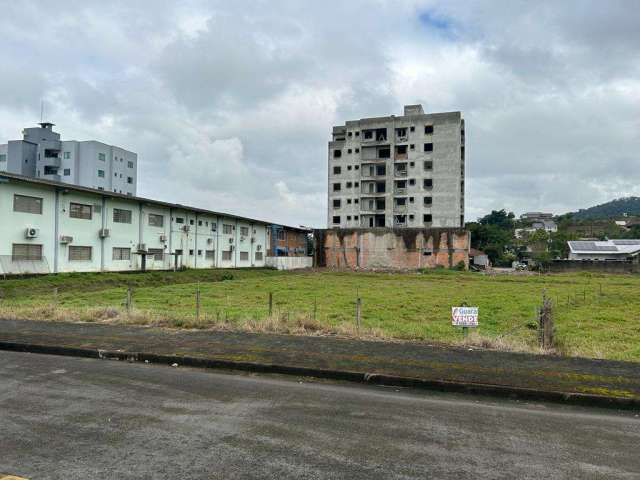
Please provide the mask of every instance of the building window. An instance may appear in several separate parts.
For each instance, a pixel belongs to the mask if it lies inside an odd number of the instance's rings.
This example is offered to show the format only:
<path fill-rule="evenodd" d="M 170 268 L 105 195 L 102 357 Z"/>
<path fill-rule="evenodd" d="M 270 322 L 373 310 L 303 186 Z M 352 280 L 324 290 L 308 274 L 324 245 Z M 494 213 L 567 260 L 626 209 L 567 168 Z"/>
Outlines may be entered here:
<path fill-rule="evenodd" d="M 333 202 L 333 208 L 336 209 L 340 208 L 341 206 L 341 200 L 339 199 L 334 199 Z"/>
<path fill-rule="evenodd" d="M 101 161 L 106 161 L 106 154 L 104 153 L 98 153 L 98 160 Z"/>
<path fill-rule="evenodd" d="M 356 131 L 355 134 L 356 137 L 360 136 L 360 131 Z"/>
<path fill-rule="evenodd" d="M 255 261 L 263 261 L 263 253 L 261 252 L 255 252 Z"/>
<path fill-rule="evenodd" d="M 43 199 L 38 197 L 34 197 L 15 194 L 14 199 L 13 211 L 16 212 L 28 213 L 37 214 L 42 214 L 43 203 Z"/>
<path fill-rule="evenodd" d="M 105 177 L 105 171 L 103 170 L 98 170 L 98 177 L 103 178 Z"/>
<path fill-rule="evenodd" d="M 190 219 L 189 222 L 190 225 L 194 225 L 194 220 L 192 219 Z"/>
<path fill-rule="evenodd" d="M 354 187 L 358 188 L 357 187 L 359 186 L 359 182 L 354 182 Z"/>
<path fill-rule="evenodd" d="M 249 234 L 249 227 L 243 226 L 240 227 L 240 232 L 241 236 L 248 236 Z"/>
<path fill-rule="evenodd" d="M 92 219 L 92 206 L 88 205 L 71 202 L 69 210 L 70 218 L 90 220 Z"/>
<path fill-rule="evenodd" d="M 44 175 L 57 175 L 58 173 L 58 167 L 52 166 L 45 166 L 44 169 Z"/>
<path fill-rule="evenodd" d="M 423 182 L 423 188 L 425 189 L 429 189 L 433 187 L 433 179 L 424 179 Z"/>
<path fill-rule="evenodd" d="M 164 216 L 153 213 L 149 213 L 149 226 L 152 227 L 160 227 L 164 226 Z"/>
<path fill-rule="evenodd" d="M 71 245 L 68 247 L 69 259 L 71 261 L 92 261 L 92 247 L 88 246 L 75 246 Z"/>
<path fill-rule="evenodd" d="M 206 250 L 205 253 L 205 259 L 215 259 L 215 250 Z"/>
<path fill-rule="evenodd" d="M 359 199 L 355 198 L 357 199 L 354 199 L 354 204 L 359 204 Z"/>
<path fill-rule="evenodd" d="M 240 261 L 249 261 L 249 252 L 245 251 L 241 251 L 240 254 Z"/>
<path fill-rule="evenodd" d="M 201 220 L 198 221 L 198 226 L 203 226 L 203 221 Z"/>
<path fill-rule="evenodd" d="M 351 221 L 351 216 L 349 215 L 346 217 L 347 221 Z"/>
<path fill-rule="evenodd" d="M 352 188 L 352 182 L 346 182 L 346 187 L 347 189 Z"/>
<path fill-rule="evenodd" d="M 339 216 L 333 216 L 333 220 L 332 218 L 334 224 L 339 224 L 340 222 L 341 217 Z"/>
<path fill-rule="evenodd" d="M 352 203 L 352 199 L 348 198 L 350 199 L 347 199 L 347 204 L 351 204 Z"/>
<path fill-rule="evenodd" d="M 424 161 L 424 170 L 428 171 L 433 169 L 433 161 Z"/>
<path fill-rule="evenodd" d="M 134 168 L 134 163 L 132 161 L 128 161 L 128 168 Z"/>
<path fill-rule="evenodd" d="M 130 210 L 120 209 L 114 208 L 113 213 L 113 221 L 116 223 L 123 223 L 132 224 L 132 211 Z"/>
<path fill-rule="evenodd" d="M 355 148 L 355 153 L 359 153 L 360 151 L 360 149 L 359 148 Z"/>
<path fill-rule="evenodd" d="M 410 132 L 414 132 L 415 130 L 415 126 L 410 126 Z"/>
<path fill-rule="evenodd" d="M 432 215 L 430 214 L 424 214 L 423 217 L 423 222 L 426 223 L 431 223 L 432 221 Z"/>
<path fill-rule="evenodd" d="M 338 175 L 341 174 L 341 167 L 339 166 L 334 166 L 333 169 L 333 173 L 334 175 Z"/>
<path fill-rule="evenodd" d="M 431 206 L 432 204 L 432 197 L 430 196 L 425 196 L 423 200 L 424 205 L 427 206 Z"/>
<path fill-rule="evenodd" d="M 339 183 L 334 183 L 333 185 L 333 189 L 334 193 L 336 191 L 341 191 L 341 184 Z"/>
<path fill-rule="evenodd" d="M 350 130 L 347 135 L 349 136 L 347 137 L 352 137 L 352 133 Z"/>
<path fill-rule="evenodd" d="M 358 215 L 356 215 L 352 218 L 356 221 L 359 219 Z"/>
<path fill-rule="evenodd" d="M 433 150 L 433 143 L 425 143 L 424 146 L 424 151 L 427 152 L 432 152 Z"/>
<path fill-rule="evenodd" d="M 2 162 L 6 162 L 7 160 L 7 155 L 5 154 L 0 154 L 0 163 Z"/>
<path fill-rule="evenodd" d="M 409 201 L 410 203 L 414 203 L 414 197 L 409 197 Z"/>
<path fill-rule="evenodd" d="M 183 224 L 184 222 L 184 218 L 182 217 L 176 217 L 175 219 L 175 223 L 178 224 Z"/>
<path fill-rule="evenodd" d="M 359 165 L 355 165 L 354 168 L 355 170 L 359 170 Z"/>
<path fill-rule="evenodd" d="M 425 134 L 428 135 L 433 134 L 434 130 L 434 129 L 433 125 L 426 125 L 424 131 Z"/>
<path fill-rule="evenodd" d="M 410 150 L 415 150 L 415 144 L 410 144 Z"/>
<path fill-rule="evenodd" d="M 416 184 L 416 180 L 414 178 L 410 178 L 408 182 L 410 186 L 414 186 Z"/>
<path fill-rule="evenodd" d="M 164 257 L 164 253 L 162 249 L 153 248 L 149 248 L 146 253 L 148 253 L 147 258 L 151 257 L 154 260 L 158 260 L 162 261 Z"/>
<path fill-rule="evenodd" d="M 212 232 L 216 232 L 217 230 L 217 223 L 212 222 L 211 225 L 211 230 Z"/>
<path fill-rule="evenodd" d="M 70 176 L 71 172 L 72 171 L 68 168 L 65 168 L 63 171 L 63 175 L 66 176 Z"/>
<path fill-rule="evenodd" d="M 133 182 L 133 178 L 131 177 L 127 177 L 127 182 L 128 184 L 132 184 Z"/>
<path fill-rule="evenodd" d="M 29 261 L 42 261 L 42 252 L 43 246 L 40 244 L 12 244 L 12 261 L 28 260 Z"/>
<path fill-rule="evenodd" d="M 66 159 L 70 159 L 71 157 L 71 152 L 65 151 L 67 152 L 63 152 L 63 158 Z"/>
<path fill-rule="evenodd" d="M 222 260 L 224 261 L 228 261 L 232 260 L 232 253 L 229 249 L 229 251 L 222 251 Z"/>
<path fill-rule="evenodd" d="M 410 162 L 409 165 L 411 168 L 415 167 L 415 162 Z"/>
<path fill-rule="evenodd" d="M 118 260 L 122 260 L 129 261 L 131 257 L 131 248 L 113 247 L 112 252 L 112 260 L 116 261 Z"/>
<path fill-rule="evenodd" d="M 233 233 L 233 226 L 228 224 L 223 224 L 223 234 L 227 234 L 228 235 Z"/>
<path fill-rule="evenodd" d="M 333 152 L 333 157 L 336 158 L 341 158 L 342 152 L 341 150 L 337 149 L 336 148 Z"/>
<path fill-rule="evenodd" d="M 197 254 L 198 256 L 202 256 L 202 250 L 200 249 L 198 249 Z"/>

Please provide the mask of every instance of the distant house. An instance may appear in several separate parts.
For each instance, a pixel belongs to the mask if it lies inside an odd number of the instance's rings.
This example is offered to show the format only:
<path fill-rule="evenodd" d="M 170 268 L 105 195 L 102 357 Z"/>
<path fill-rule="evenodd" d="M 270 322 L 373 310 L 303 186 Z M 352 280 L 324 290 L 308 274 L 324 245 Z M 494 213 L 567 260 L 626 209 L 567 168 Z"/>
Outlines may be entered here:
<path fill-rule="evenodd" d="M 619 240 L 593 241 L 579 240 L 581 241 L 568 241 L 569 251 L 569 260 L 589 260 L 612 261 L 627 261 L 631 260 L 637 262 L 640 254 L 640 239 L 623 239 Z"/>
<path fill-rule="evenodd" d="M 537 221 L 550 220 L 554 217 L 552 213 L 537 212 L 526 212 L 520 216 L 520 220 Z"/>
<path fill-rule="evenodd" d="M 538 221 L 534 221 L 529 228 L 519 228 L 515 230 L 515 237 L 519 239 L 523 238 L 525 233 L 531 234 L 538 230 L 543 230 L 549 233 L 554 233 L 558 231 L 557 224 L 552 220 L 540 220 Z"/>
<path fill-rule="evenodd" d="M 481 268 L 486 268 L 490 266 L 489 256 L 483 251 L 472 248 L 469 251 L 469 259 L 471 264 Z"/>

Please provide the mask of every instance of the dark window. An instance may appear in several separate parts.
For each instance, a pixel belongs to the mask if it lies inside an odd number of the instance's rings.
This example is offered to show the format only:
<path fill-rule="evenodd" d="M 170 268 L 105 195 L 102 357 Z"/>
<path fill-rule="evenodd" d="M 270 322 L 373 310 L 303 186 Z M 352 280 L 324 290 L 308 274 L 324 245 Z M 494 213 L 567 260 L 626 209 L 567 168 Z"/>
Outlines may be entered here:
<path fill-rule="evenodd" d="M 149 255 L 146 257 L 154 260 L 158 260 L 162 261 L 164 257 L 164 253 L 162 249 L 153 248 L 149 248 L 147 251 Z"/>
<path fill-rule="evenodd" d="M 357 216 L 359 215 L 356 215 L 352 218 L 356 221 L 357 221 L 359 217 Z"/>
<path fill-rule="evenodd" d="M 333 169 L 333 174 L 336 175 L 341 174 L 341 167 L 339 166 L 334 166 Z"/>
<path fill-rule="evenodd" d="M 42 260 L 42 252 L 43 246 L 40 244 L 12 244 L 12 261 L 28 260 L 31 261 L 38 261 Z"/>
<path fill-rule="evenodd" d="M 411 150 L 415 150 L 415 144 L 410 144 L 410 148 Z"/>
<path fill-rule="evenodd" d="M 414 132 L 415 130 L 415 126 L 410 126 L 410 132 Z"/>
<path fill-rule="evenodd" d="M 346 188 L 352 188 L 352 182 L 346 182 Z"/>
<path fill-rule="evenodd" d="M 376 165 L 376 175 L 386 175 L 386 165 L 382 164 L 384 165 Z"/>
<path fill-rule="evenodd" d="M 131 256 L 131 248 L 113 247 L 112 252 L 112 260 L 116 261 L 117 260 L 126 260 L 126 261 L 130 260 Z"/>
<path fill-rule="evenodd" d="M 14 195 L 14 200 L 13 211 L 17 212 L 37 214 L 42 214 L 43 203 L 43 199 L 38 197 L 34 197 L 21 195 Z"/>
<path fill-rule="evenodd" d="M 410 203 L 414 203 L 414 197 L 409 197 L 409 201 Z"/>
<path fill-rule="evenodd" d="M 114 208 L 113 213 L 113 221 L 116 223 L 123 223 L 132 224 L 132 211 L 130 210 L 120 209 Z"/>
<path fill-rule="evenodd" d="M 203 221 L 201 220 L 198 221 L 198 226 L 203 226 Z"/>
<path fill-rule="evenodd" d="M 149 214 L 148 219 L 148 225 L 151 226 L 159 227 L 163 227 L 163 221 L 164 217 L 162 215 L 154 214 Z"/>
<path fill-rule="evenodd" d="M 411 167 L 415 167 L 415 162 L 410 162 L 409 165 Z"/>
<path fill-rule="evenodd" d="M 194 255 L 194 250 L 192 249 L 189 250 L 189 255 L 192 256 Z"/>
<path fill-rule="evenodd" d="M 378 158 L 390 158 L 390 148 L 380 148 L 378 151 Z"/>
<path fill-rule="evenodd" d="M 354 182 L 354 187 L 358 187 L 359 186 L 359 182 Z"/>
<path fill-rule="evenodd" d="M 333 216 L 333 219 L 332 220 L 334 224 L 339 224 L 340 222 L 340 216 Z"/>
<path fill-rule="evenodd" d="M 336 209 L 341 207 L 341 200 L 339 199 L 334 199 L 333 202 L 333 208 L 335 208 Z"/>
<path fill-rule="evenodd" d="M 352 153 L 352 149 L 348 149 L 348 154 L 351 154 Z"/>
<path fill-rule="evenodd" d="M 408 181 L 410 186 L 411 186 L 415 185 L 416 181 L 413 177 L 412 179 L 408 179 L 410 180 Z"/>
<path fill-rule="evenodd" d="M 183 224 L 184 222 L 184 218 L 180 217 L 176 217 L 175 222 L 175 223 L 179 224 Z"/>
<path fill-rule="evenodd" d="M 133 178 L 131 177 L 127 177 L 127 182 L 128 184 L 132 184 L 133 182 Z"/>
<path fill-rule="evenodd" d="M 396 154 L 400 154 L 400 155 L 408 153 L 407 152 L 407 145 L 398 145 L 394 148 L 396 148 Z"/>
<path fill-rule="evenodd" d="M 92 247 L 88 246 L 75 246 L 71 245 L 68 247 L 69 261 L 91 261 L 92 257 Z"/>
<path fill-rule="evenodd" d="M 69 213 L 71 218 L 84 219 L 91 220 L 92 216 L 92 205 L 86 205 L 72 202 L 70 205 L 70 209 Z"/>
<path fill-rule="evenodd" d="M 354 169 L 357 170 L 359 170 L 359 165 L 355 165 Z"/>
<path fill-rule="evenodd" d="M 424 205 L 432 205 L 432 197 L 430 196 L 425 196 L 423 200 Z"/>
<path fill-rule="evenodd" d="M 428 189 L 428 188 L 432 188 L 433 184 L 433 180 L 431 179 L 424 179 L 423 182 L 423 188 Z"/>
<path fill-rule="evenodd" d="M 355 153 L 359 153 L 360 149 L 359 148 L 355 148 Z"/>
<path fill-rule="evenodd" d="M 350 221 L 351 220 L 351 216 L 347 216 L 347 221 Z"/>
<path fill-rule="evenodd" d="M 355 134 L 356 137 L 360 136 L 360 131 L 356 131 Z"/>
<path fill-rule="evenodd" d="M 347 135 L 349 136 L 347 137 L 352 137 L 352 133 L 350 130 Z"/>
<path fill-rule="evenodd" d="M 249 252 L 245 251 L 241 251 L 240 254 L 240 261 L 249 261 Z"/>
<path fill-rule="evenodd" d="M 359 204 L 359 199 L 355 198 L 357 199 L 354 199 L 354 204 Z"/>
<path fill-rule="evenodd" d="M 334 149 L 333 156 L 335 158 L 340 158 L 342 153 L 342 151 L 338 149 L 336 149 L 335 151 Z"/>
<path fill-rule="evenodd" d="M 434 130 L 434 129 L 433 125 L 426 125 L 424 131 L 425 134 L 433 134 Z"/>
<path fill-rule="evenodd" d="M 68 168 L 65 168 L 63 171 L 63 175 L 66 176 L 70 176 L 71 172 L 72 171 Z"/>
<path fill-rule="evenodd" d="M 58 167 L 52 166 L 45 166 L 44 169 L 44 175 L 56 175 L 58 172 Z M 102 170 L 103 174 L 102 176 L 104 176 L 104 172 Z M 100 169 L 98 172 L 100 173 Z"/>
<path fill-rule="evenodd" d="M 341 189 L 341 184 L 339 183 L 334 183 L 333 186 L 333 191 L 340 191 Z"/>
<path fill-rule="evenodd" d="M 433 150 L 433 143 L 425 143 L 424 146 L 424 151 L 427 152 L 432 152 Z"/>
<path fill-rule="evenodd" d="M 431 223 L 432 221 L 432 215 L 430 214 L 424 214 L 423 217 L 423 222 L 427 223 Z"/>
<path fill-rule="evenodd" d="M 348 165 L 347 168 L 348 171 L 352 170 L 352 166 L 350 165 Z"/>
<path fill-rule="evenodd" d="M 432 170 L 433 168 L 433 161 L 424 161 L 424 170 Z"/>
<path fill-rule="evenodd" d="M 352 199 L 347 199 L 347 204 L 351 204 L 352 203 Z"/>
<path fill-rule="evenodd" d="M 189 220 L 190 225 L 194 225 L 194 220 L 192 219 Z"/>

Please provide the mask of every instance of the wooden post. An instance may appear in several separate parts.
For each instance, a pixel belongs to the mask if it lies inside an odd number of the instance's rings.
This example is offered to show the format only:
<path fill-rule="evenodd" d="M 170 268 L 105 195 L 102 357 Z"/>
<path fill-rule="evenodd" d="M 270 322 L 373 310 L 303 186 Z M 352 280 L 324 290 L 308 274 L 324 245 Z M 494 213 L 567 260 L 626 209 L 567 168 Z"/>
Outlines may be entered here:
<path fill-rule="evenodd" d="M 127 291 L 126 304 L 126 308 L 128 315 L 131 311 L 132 305 L 132 290 L 131 286 L 128 286 Z"/>
<path fill-rule="evenodd" d="M 554 335 L 555 331 L 553 317 L 552 301 L 543 292 L 543 300 L 539 315 L 539 343 L 541 348 L 548 349 L 553 347 L 554 341 Z"/>
<path fill-rule="evenodd" d="M 313 317 L 314 322 L 315 321 L 317 317 L 317 297 L 314 297 Z"/>
<path fill-rule="evenodd" d="M 356 300 L 356 325 L 358 334 L 360 333 L 361 319 L 361 298 L 358 296 Z"/>
<path fill-rule="evenodd" d="M 199 324 L 200 318 L 200 308 L 201 304 L 200 299 L 200 290 L 199 283 L 197 284 L 196 295 L 196 322 L 198 322 Z"/>
<path fill-rule="evenodd" d="M 269 292 L 268 299 L 268 305 L 269 317 L 271 317 L 273 312 L 273 293 L 271 292 Z"/>

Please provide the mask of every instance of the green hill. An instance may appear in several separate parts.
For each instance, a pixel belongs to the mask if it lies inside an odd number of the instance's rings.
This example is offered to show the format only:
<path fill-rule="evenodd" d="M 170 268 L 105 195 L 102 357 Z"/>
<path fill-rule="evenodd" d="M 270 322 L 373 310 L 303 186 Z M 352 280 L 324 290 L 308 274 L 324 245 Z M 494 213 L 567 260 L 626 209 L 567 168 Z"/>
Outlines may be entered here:
<path fill-rule="evenodd" d="M 573 218 L 577 220 L 614 219 L 622 218 L 626 214 L 629 216 L 640 216 L 640 197 L 627 197 L 614 200 L 585 209 L 581 209 L 577 212 L 572 212 Z"/>

